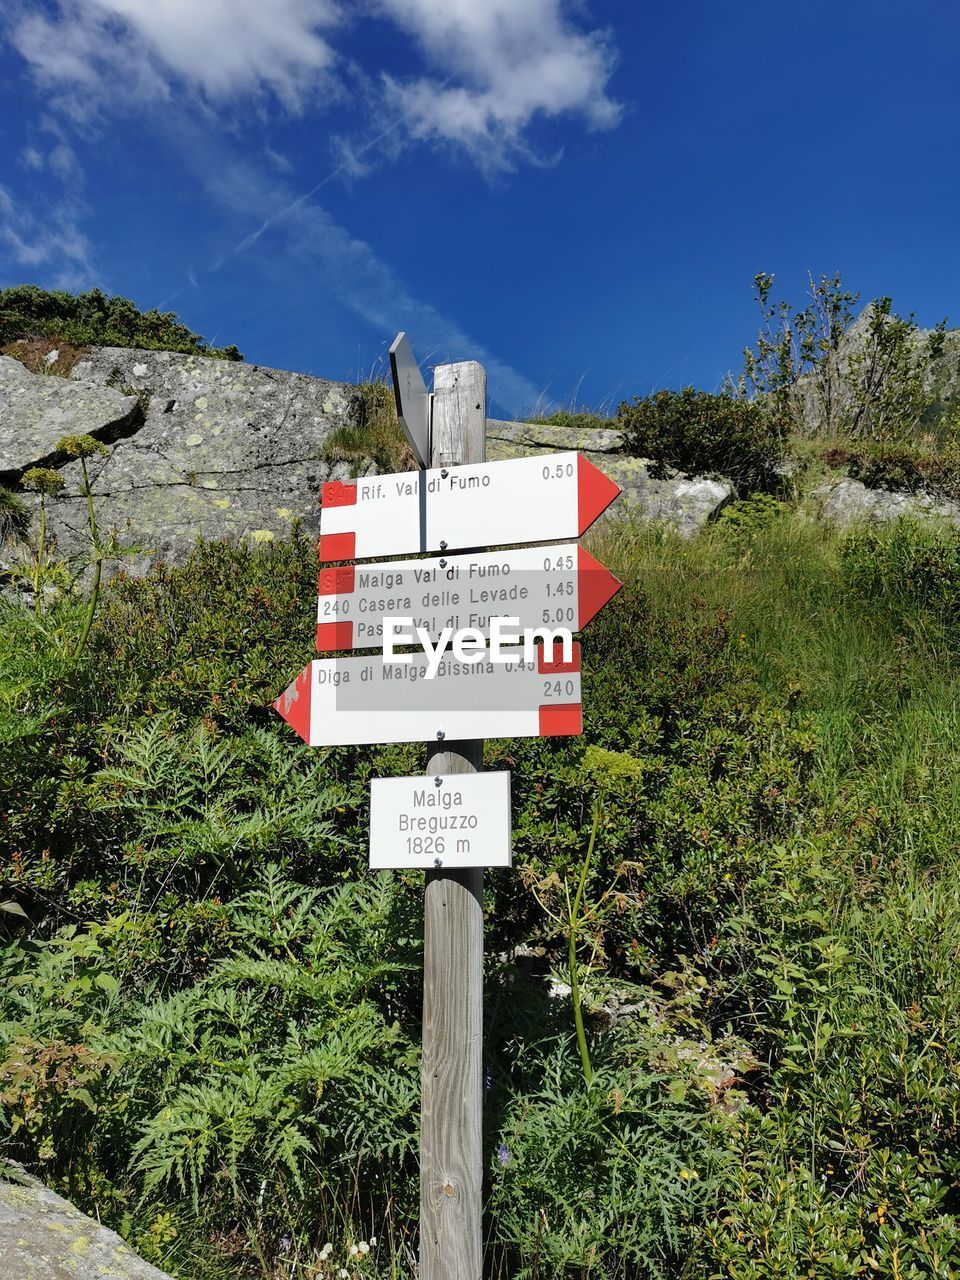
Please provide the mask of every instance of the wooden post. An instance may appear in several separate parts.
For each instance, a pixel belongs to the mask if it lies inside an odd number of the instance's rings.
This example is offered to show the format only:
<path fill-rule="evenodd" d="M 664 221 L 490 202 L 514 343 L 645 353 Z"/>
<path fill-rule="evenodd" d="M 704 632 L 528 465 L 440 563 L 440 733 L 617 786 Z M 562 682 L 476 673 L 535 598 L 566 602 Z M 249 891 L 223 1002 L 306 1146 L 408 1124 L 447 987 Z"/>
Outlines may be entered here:
<path fill-rule="evenodd" d="M 483 868 L 427 872 L 425 889 L 422 1059 L 420 1280 L 480 1280 L 482 1261 L 481 1215 L 483 1170 L 481 1141 L 482 1100 Z M 432 465 L 438 467 L 485 461 L 486 389 L 484 368 L 472 361 L 436 367 L 434 378 Z M 428 747 L 427 775 L 478 772 L 482 767 L 483 741 L 443 742 Z"/>

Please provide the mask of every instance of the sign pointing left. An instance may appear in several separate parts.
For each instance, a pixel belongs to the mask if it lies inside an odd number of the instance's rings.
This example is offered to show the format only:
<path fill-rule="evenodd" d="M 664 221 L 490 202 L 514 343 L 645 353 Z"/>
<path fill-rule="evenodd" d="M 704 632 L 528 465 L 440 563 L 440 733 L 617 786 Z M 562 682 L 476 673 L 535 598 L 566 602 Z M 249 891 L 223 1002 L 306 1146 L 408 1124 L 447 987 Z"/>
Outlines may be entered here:
<path fill-rule="evenodd" d="M 435 678 L 427 676 L 427 658 L 413 655 L 384 662 L 378 655 L 313 660 L 274 703 L 276 710 L 309 746 L 325 746 L 472 739 L 578 735 L 582 731 L 579 645 L 574 644 L 571 661 L 564 663 L 559 645 L 548 652 L 539 647 L 533 660 L 527 661 L 521 648 L 502 650 L 511 657 L 508 663 L 494 663 L 487 657 L 467 662 L 445 657 Z"/>

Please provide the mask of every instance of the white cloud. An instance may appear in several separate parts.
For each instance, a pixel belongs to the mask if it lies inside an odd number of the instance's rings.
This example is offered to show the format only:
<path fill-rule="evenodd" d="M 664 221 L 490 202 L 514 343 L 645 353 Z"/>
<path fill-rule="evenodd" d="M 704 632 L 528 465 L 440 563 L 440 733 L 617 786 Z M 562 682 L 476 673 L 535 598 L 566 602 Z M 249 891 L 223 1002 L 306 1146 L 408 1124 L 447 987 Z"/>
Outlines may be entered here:
<path fill-rule="evenodd" d="M 44 160 L 43 156 L 39 150 L 32 146 L 27 146 L 22 151 L 20 157 L 20 161 L 25 168 L 37 171 L 42 169 L 44 165 Z"/>
<path fill-rule="evenodd" d="M 415 38 L 437 75 L 405 81 L 383 76 L 391 101 L 406 117 L 411 136 L 456 143 L 468 149 L 485 167 L 503 165 L 518 153 L 525 153 L 524 132 L 533 119 L 578 114 L 592 128 L 610 128 L 619 121 L 622 108 L 607 95 L 607 84 L 614 65 L 614 52 L 603 32 L 580 32 L 565 18 L 565 0 L 377 0 L 383 12 Z"/>
<path fill-rule="evenodd" d="M 430 74 L 412 65 L 410 78 L 383 75 L 375 99 L 399 123 L 398 137 L 460 145 L 484 168 L 506 167 L 518 156 L 533 158 L 524 134 L 537 119 L 576 115 L 592 128 L 613 127 L 622 111 L 606 90 L 616 57 L 604 32 L 580 29 L 569 15 L 575 0 L 370 0 L 348 6 L 343 0 L 56 0 L 56 10 L 8 19 L 13 42 L 41 83 L 60 92 L 60 105 L 77 118 L 89 114 L 121 86 L 127 100 L 170 101 L 184 87 L 212 105 L 269 90 L 290 110 L 299 110 L 316 91 L 345 92 L 350 64 L 339 64 L 332 40 L 347 17 L 391 22 L 413 39 Z M 343 158 L 351 154 L 350 144 L 340 141 Z"/>
<path fill-rule="evenodd" d="M 47 158 L 47 163 L 51 171 L 63 181 L 73 179 L 79 181 L 81 177 L 80 167 L 73 149 L 66 142 L 59 142 L 51 151 Z"/>
<path fill-rule="evenodd" d="M 320 32 L 339 21 L 338 0 L 59 0 L 55 18 L 34 13 L 13 24 L 12 40 L 41 81 L 101 93 L 104 75 L 123 73 L 124 88 L 141 98 L 168 98 L 175 79 L 215 101 L 269 88 L 291 109 L 298 106 L 303 93 L 319 85 L 334 63 L 334 52 Z"/>

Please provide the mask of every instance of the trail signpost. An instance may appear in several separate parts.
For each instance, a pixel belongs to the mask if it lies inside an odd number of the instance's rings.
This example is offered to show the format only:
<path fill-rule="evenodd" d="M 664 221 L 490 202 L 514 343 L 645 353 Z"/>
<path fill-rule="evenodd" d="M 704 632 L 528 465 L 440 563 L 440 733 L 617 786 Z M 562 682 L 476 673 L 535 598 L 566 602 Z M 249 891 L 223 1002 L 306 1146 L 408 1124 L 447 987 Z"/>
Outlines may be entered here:
<path fill-rule="evenodd" d="M 319 652 L 384 648 L 382 653 L 311 661 L 273 705 L 304 741 L 313 746 L 428 741 L 427 776 L 373 780 L 371 794 L 370 863 L 372 868 L 421 867 L 425 870 L 420 1222 L 420 1280 L 480 1280 L 482 1256 L 481 1044 L 482 1040 L 483 866 L 511 866 L 509 773 L 482 774 L 483 738 L 579 734 L 582 727 L 579 645 L 565 657 L 549 629 L 582 630 L 621 584 L 574 541 L 611 504 L 620 489 L 582 455 L 572 452 L 485 462 L 485 373 L 476 362 L 437 366 L 431 396 L 403 333 L 390 349 L 398 414 L 422 471 L 325 484 L 322 493 L 317 638 Z M 517 631 L 547 629 L 540 643 L 497 650 L 498 633 L 505 621 Z M 390 652 L 388 640 L 409 624 L 421 639 L 423 654 Z M 349 565 L 330 563 L 427 553 L 429 558 Z M 558 542 L 563 544 L 485 552 L 484 547 Z"/>
<path fill-rule="evenodd" d="M 433 679 L 427 676 L 428 657 L 408 654 L 409 662 L 368 656 L 313 660 L 273 706 L 309 746 L 321 746 L 478 739 L 496 737 L 568 736 L 581 733 L 580 654 L 576 645 L 570 662 L 564 663 L 558 645 L 551 654 L 539 648 L 532 662 L 525 661 L 522 648 L 512 646 L 508 663 L 494 664 L 481 652 L 477 661 L 461 661 L 454 653 L 444 656 Z"/>
<path fill-rule="evenodd" d="M 334 561 L 451 550 L 480 546 L 546 542 L 578 538 L 620 493 L 619 488 L 584 456 L 572 451 L 486 463 L 453 466 L 364 478 L 352 483 L 335 481 L 322 485 L 319 552 L 321 561 Z"/>
<path fill-rule="evenodd" d="M 517 548 L 505 551 L 444 556 L 431 560 L 411 560 L 321 568 L 319 576 L 317 651 L 382 648 L 385 617 L 408 616 L 434 640 L 446 626 L 455 630 L 474 628 L 489 636 L 491 617 L 515 616 L 517 629 L 564 626 L 579 632 L 621 587 L 619 581 L 582 547 L 569 543 L 547 547 Z"/>

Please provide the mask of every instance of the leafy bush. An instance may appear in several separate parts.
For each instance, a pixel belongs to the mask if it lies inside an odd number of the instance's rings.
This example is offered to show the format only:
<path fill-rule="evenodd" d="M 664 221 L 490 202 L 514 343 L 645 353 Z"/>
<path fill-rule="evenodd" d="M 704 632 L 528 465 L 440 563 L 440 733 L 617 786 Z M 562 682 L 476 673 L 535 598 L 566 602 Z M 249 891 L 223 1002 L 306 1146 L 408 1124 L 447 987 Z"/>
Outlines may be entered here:
<path fill-rule="evenodd" d="M 955 445 L 949 444 L 937 448 L 864 442 L 849 446 L 834 445 L 822 453 L 823 460 L 833 467 L 844 466 L 849 476 L 860 481 L 868 487 L 915 493 L 926 493 L 936 497 L 960 499 L 960 456 Z"/>
<path fill-rule="evenodd" d="M 782 454 L 781 440 L 772 420 L 759 403 L 724 394 L 715 395 L 689 387 L 680 392 L 662 391 L 621 404 L 617 414 L 618 423 L 626 433 L 626 448 L 633 454 L 663 462 L 691 473 L 720 473 L 746 488 L 761 488 L 771 483 L 774 469 Z"/>
<path fill-rule="evenodd" d="M 760 272 L 754 278 L 755 295 L 762 316 L 755 347 L 744 349 L 744 372 L 737 385 L 741 394 L 764 403 L 785 434 L 818 435 L 831 439 L 843 436 L 889 442 L 913 440 L 944 408 L 928 375 L 945 354 L 946 320 L 926 334 L 917 327 L 912 313 L 905 318 L 893 311 L 891 297 L 876 297 L 854 322 L 853 311 L 861 296 L 844 289 L 840 274 L 808 278 L 807 304 L 795 308 L 785 300 L 773 301 L 774 275 Z"/>
<path fill-rule="evenodd" d="M 119 296 L 107 296 L 97 289 L 75 295 L 62 291 L 48 291 L 33 285 L 22 285 L 0 290 L 0 347 L 19 339 L 58 338 L 77 343 L 173 351 L 240 361 L 242 356 L 235 346 L 220 348 L 209 347 L 203 338 L 178 321 L 175 313 L 143 312 L 130 301 Z"/>
<path fill-rule="evenodd" d="M 960 533 L 954 530 L 940 530 L 902 520 L 889 530 L 871 528 L 855 531 L 846 538 L 840 550 L 844 575 L 850 586 L 867 597 L 885 599 L 902 615 L 945 623 L 952 628 L 960 624 Z"/>
<path fill-rule="evenodd" d="M 159 997 L 148 988 L 129 1004 L 117 997 L 130 981 L 118 943 L 130 929 L 123 915 L 82 932 L 70 925 L 45 944 L 9 949 L 3 963 L 8 997 L 2 1031 L 8 1049 L 0 1075 L 13 1152 L 51 1171 L 68 1165 L 76 1192 L 97 1185 L 105 1210 L 117 1213 L 127 1198 L 156 1191 L 169 1207 L 183 1194 L 196 1215 L 202 1200 L 206 1221 L 248 1219 L 275 1249 L 282 1235 L 316 1237 L 344 1228 L 338 1217 L 354 1208 L 354 1186 L 362 1186 L 355 1208 L 368 1216 L 383 1213 L 393 1192 L 391 1170 L 410 1156 L 416 1142 L 414 1049 L 391 1014 L 388 992 L 403 980 L 413 962 L 396 940 L 409 933 L 404 911 L 390 876 L 324 893 L 297 885 L 268 864 L 259 875 L 260 884 L 235 900 L 223 914 L 228 953 L 197 982 Z M 409 1213 L 411 1193 L 401 1184 L 397 1189 Z"/>

